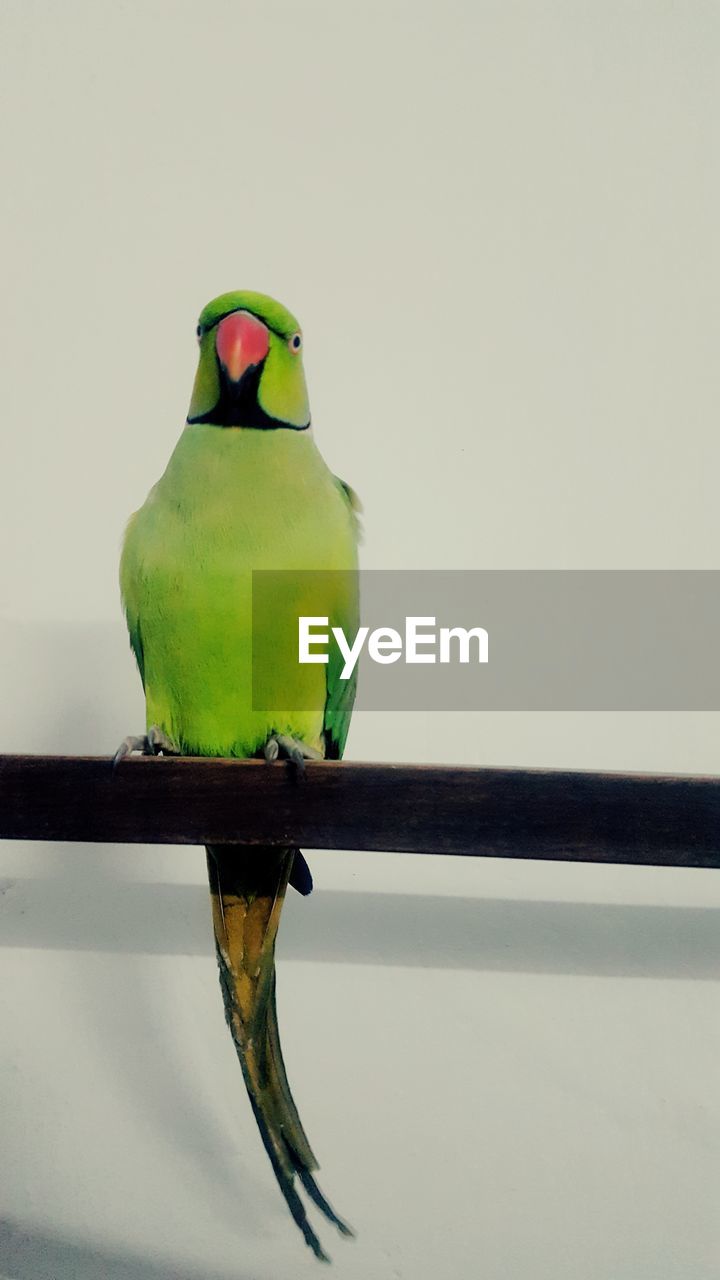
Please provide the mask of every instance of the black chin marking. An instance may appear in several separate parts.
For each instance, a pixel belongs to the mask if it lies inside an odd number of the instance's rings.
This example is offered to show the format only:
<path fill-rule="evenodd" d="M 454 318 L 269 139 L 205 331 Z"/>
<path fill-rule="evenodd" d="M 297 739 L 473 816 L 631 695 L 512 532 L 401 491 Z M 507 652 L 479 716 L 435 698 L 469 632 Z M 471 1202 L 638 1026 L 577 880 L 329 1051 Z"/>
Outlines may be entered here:
<path fill-rule="evenodd" d="M 224 428 L 245 428 L 267 430 L 283 429 L 297 431 L 303 431 L 309 429 L 310 421 L 299 427 L 267 414 L 258 403 L 258 389 L 264 361 L 257 365 L 250 366 L 237 383 L 229 379 L 218 362 L 220 389 L 220 396 L 215 406 L 205 413 L 186 419 L 189 425 L 203 424 Z"/>

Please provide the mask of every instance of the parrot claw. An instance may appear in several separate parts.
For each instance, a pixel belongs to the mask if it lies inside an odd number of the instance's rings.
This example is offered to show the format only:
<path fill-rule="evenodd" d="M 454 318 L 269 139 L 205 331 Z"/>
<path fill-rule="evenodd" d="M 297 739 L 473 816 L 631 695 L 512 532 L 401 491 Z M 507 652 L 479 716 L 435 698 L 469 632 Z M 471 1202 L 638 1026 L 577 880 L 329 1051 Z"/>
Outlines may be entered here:
<path fill-rule="evenodd" d="M 151 754 L 147 737 L 146 736 L 128 735 L 122 742 L 115 753 L 112 762 L 114 770 L 125 757 L 134 754 Z"/>
<path fill-rule="evenodd" d="M 113 770 L 126 757 L 133 754 L 150 755 L 176 755 L 180 753 L 162 729 L 154 725 L 150 729 L 146 735 L 128 735 L 120 745 L 113 758 Z"/>
<path fill-rule="evenodd" d="M 178 749 L 165 732 L 156 725 L 153 725 L 148 732 L 147 739 L 151 749 L 151 754 L 176 755 L 180 754 Z"/>
<path fill-rule="evenodd" d="M 299 775 L 304 774 L 306 760 L 319 760 L 323 758 L 320 752 L 301 741 L 286 735 L 274 735 L 269 738 L 264 747 L 263 752 L 265 760 L 270 763 L 274 762 L 280 756 L 287 758 L 296 768 Z"/>

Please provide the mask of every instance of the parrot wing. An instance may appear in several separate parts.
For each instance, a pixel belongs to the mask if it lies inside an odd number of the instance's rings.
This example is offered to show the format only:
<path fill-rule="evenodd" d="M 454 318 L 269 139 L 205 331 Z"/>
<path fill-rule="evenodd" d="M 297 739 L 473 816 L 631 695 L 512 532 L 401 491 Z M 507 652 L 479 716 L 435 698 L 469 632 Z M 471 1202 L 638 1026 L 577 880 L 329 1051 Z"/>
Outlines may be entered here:
<path fill-rule="evenodd" d="M 139 513 L 136 512 L 129 520 L 126 531 L 120 569 L 120 579 L 121 593 L 129 634 L 130 644 L 135 657 L 143 685 L 145 687 L 144 658 L 144 651 L 139 619 L 140 609 L 137 597 L 137 588 L 140 578 L 135 553 L 134 541 L 131 534 Z"/>
<path fill-rule="evenodd" d="M 362 542 L 362 522 L 360 518 L 363 512 L 363 508 L 361 500 L 356 492 L 349 484 L 338 477 L 334 477 L 344 496 L 350 508 L 355 533 L 356 543 Z"/>
<path fill-rule="evenodd" d="M 325 759 L 338 760 L 342 758 L 349 729 L 350 721 L 357 688 L 357 667 L 348 679 L 342 681 L 340 676 L 343 660 L 341 656 L 333 662 L 331 657 L 328 663 L 327 690 L 323 730 L 325 746 Z"/>
<path fill-rule="evenodd" d="M 326 759 L 342 759 L 348 733 L 357 687 L 357 666 L 348 679 L 342 681 L 341 676 L 344 660 L 336 647 L 329 656 L 327 667 L 327 691 L 323 727 Z M 359 603 L 354 581 L 353 588 L 343 602 L 339 617 L 333 617 L 333 625 L 341 625 L 347 635 L 356 633 L 359 622 Z M 361 540 L 362 529 L 359 517 L 362 510 L 361 501 L 351 486 L 339 478 L 334 477 L 349 507 L 357 541 Z"/>

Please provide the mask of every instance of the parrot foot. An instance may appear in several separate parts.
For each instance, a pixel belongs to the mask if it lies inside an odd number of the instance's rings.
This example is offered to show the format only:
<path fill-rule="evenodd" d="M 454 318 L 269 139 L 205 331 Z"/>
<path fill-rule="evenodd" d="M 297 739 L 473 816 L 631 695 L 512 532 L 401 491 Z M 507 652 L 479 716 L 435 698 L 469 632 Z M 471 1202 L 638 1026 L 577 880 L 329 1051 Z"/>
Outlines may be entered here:
<path fill-rule="evenodd" d="M 280 756 L 287 758 L 296 767 L 298 774 L 304 773 L 306 760 L 319 760 L 323 758 L 320 752 L 301 741 L 286 735 L 273 735 L 267 741 L 263 750 L 264 757 L 267 762 L 272 763 Z"/>
<path fill-rule="evenodd" d="M 149 730 L 147 735 L 128 735 L 120 745 L 113 759 L 113 768 L 117 767 L 121 760 L 132 754 L 153 755 L 175 755 L 179 754 L 176 747 L 162 729 L 154 725 Z"/>

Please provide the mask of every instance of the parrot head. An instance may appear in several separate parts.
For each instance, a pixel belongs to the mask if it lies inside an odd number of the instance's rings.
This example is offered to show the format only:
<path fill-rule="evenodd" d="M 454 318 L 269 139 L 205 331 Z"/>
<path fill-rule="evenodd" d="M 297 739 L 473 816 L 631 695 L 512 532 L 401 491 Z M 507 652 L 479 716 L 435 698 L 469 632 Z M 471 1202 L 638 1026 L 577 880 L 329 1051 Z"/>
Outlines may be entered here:
<path fill-rule="evenodd" d="M 286 308 L 266 295 L 247 290 L 223 294 L 208 304 L 200 315 L 197 330 L 200 354 L 188 417 L 188 424 L 204 423 L 221 427 L 267 429 L 281 428 L 304 430 L 310 426 L 309 405 L 302 360 L 302 336 L 297 320 Z"/>

